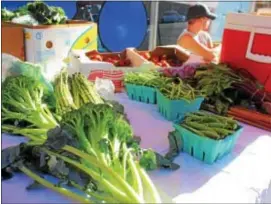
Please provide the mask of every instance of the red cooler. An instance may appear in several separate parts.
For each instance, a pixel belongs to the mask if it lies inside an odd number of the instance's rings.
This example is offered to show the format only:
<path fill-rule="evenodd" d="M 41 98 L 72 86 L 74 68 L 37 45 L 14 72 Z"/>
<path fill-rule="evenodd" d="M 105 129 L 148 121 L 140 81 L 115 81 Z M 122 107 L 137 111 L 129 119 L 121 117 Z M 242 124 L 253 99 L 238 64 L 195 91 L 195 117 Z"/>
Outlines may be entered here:
<path fill-rule="evenodd" d="M 265 87 L 266 91 L 271 92 L 271 16 L 263 16 L 252 14 L 248 14 L 232 13 L 228 14 L 224 31 L 222 43 L 221 58 L 220 59 L 222 63 L 226 63 L 235 68 L 243 68 L 247 70 L 261 82 Z"/>

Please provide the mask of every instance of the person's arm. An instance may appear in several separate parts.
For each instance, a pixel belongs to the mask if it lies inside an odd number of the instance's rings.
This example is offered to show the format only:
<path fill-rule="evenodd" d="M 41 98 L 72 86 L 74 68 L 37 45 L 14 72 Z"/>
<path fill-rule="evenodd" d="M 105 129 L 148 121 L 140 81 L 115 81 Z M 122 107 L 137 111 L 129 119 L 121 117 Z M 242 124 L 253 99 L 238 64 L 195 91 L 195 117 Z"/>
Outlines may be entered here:
<path fill-rule="evenodd" d="M 213 43 L 212 39 L 208 32 L 204 32 L 206 39 L 207 39 L 208 47 L 209 48 L 211 49 L 215 47 Z"/>
<path fill-rule="evenodd" d="M 209 33 L 208 32 L 204 32 L 206 38 L 208 43 L 208 48 L 210 48 L 214 51 L 216 52 L 220 50 L 221 48 L 221 43 L 213 42 L 213 41 Z"/>
<path fill-rule="evenodd" d="M 182 47 L 189 50 L 194 53 L 201 56 L 206 60 L 208 61 L 212 61 L 215 57 L 215 55 L 212 49 L 208 48 L 205 46 L 196 41 L 192 36 L 188 35 L 185 35 L 180 38 L 179 38 L 177 43 Z"/>

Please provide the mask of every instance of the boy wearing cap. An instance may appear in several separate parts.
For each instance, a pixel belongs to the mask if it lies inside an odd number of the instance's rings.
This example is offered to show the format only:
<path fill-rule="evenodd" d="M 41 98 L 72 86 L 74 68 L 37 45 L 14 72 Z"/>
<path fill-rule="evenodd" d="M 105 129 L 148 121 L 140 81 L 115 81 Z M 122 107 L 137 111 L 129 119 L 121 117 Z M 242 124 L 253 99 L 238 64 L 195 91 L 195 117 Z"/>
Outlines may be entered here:
<path fill-rule="evenodd" d="M 213 61 L 216 57 L 216 53 L 218 52 L 219 48 L 218 46 L 214 46 L 212 40 L 210 36 L 205 30 L 207 30 L 209 26 L 210 22 L 210 20 L 215 20 L 216 16 L 215 14 L 211 13 L 209 9 L 205 5 L 201 4 L 197 4 L 195 5 L 190 7 L 188 12 L 187 15 L 188 26 L 187 27 L 184 31 L 179 37 L 177 41 L 177 44 L 197 55 L 201 56 L 205 61 Z"/>

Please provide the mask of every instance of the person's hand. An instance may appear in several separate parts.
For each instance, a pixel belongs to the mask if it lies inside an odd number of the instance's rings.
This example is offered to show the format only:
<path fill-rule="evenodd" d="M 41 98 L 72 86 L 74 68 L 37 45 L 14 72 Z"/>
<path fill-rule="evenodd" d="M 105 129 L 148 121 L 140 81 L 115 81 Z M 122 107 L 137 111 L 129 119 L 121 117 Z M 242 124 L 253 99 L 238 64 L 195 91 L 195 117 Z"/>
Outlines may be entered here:
<path fill-rule="evenodd" d="M 221 43 L 214 43 L 213 45 L 213 49 L 220 48 L 221 48 Z"/>
<path fill-rule="evenodd" d="M 216 44 L 218 45 L 214 45 L 213 49 L 212 49 L 216 56 L 219 55 L 220 55 L 222 46 L 220 45 L 222 44 Z"/>

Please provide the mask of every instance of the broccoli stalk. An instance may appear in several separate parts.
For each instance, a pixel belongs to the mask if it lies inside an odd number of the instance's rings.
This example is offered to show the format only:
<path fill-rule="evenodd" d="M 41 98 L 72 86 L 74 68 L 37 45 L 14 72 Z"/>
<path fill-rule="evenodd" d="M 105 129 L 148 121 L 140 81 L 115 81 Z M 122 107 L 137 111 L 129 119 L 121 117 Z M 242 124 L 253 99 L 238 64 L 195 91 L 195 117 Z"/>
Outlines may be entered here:
<path fill-rule="evenodd" d="M 58 187 L 50 182 L 42 178 L 36 174 L 26 167 L 25 166 L 21 166 L 20 168 L 19 166 L 20 171 L 24 173 L 31 178 L 44 186 L 62 194 L 74 200 L 76 200 L 80 202 L 81 203 L 92 203 L 91 200 L 90 200 L 71 191 L 67 189 L 62 187 Z"/>
<path fill-rule="evenodd" d="M 85 193 L 99 202 L 118 203 L 161 203 L 160 197 L 154 185 L 144 170 L 140 167 L 139 163 L 133 153 L 133 149 L 129 148 L 126 144 L 133 136 L 132 128 L 123 117 L 108 104 L 94 104 L 90 103 L 84 105 L 80 108 L 67 113 L 63 116 L 60 124 L 60 128 L 70 133 L 72 139 L 76 141 L 76 145 L 72 146 L 68 142 L 61 146 L 56 147 L 53 145 L 60 142 L 49 136 L 49 132 L 47 141 L 43 143 L 34 136 L 30 145 L 34 146 L 43 144 L 41 148 L 46 154 L 64 161 L 67 164 L 76 168 L 80 172 L 84 172 L 89 178 L 97 183 L 97 190 L 93 190 L 89 188 L 85 188 Z M 63 188 L 55 188 L 39 178 L 32 173 L 21 167 L 21 171 L 25 173 L 38 182 L 45 186 L 62 194 L 67 195 Z M 71 194 L 69 195 L 81 202 L 86 198 Z M 82 189 L 79 184 L 73 183 L 74 188 Z M 47 143 L 51 141 L 54 148 Z M 144 195 L 144 192 L 148 192 L 148 196 Z M 74 160 L 74 156 L 78 158 Z M 60 134 L 55 132 L 54 134 Z"/>
<path fill-rule="evenodd" d="M 41 84 L 33 79 L 25 76 L 18 76 L 14 77 L 9 77 L 5 80 L 3 84 L 2 99 L 2 122 L 3 126 L 11 122 L 15 123 L 14 126 L 16 126 L 16 123 L 27 123 L 27 128 L 40 129 L 46 129 L 48 130 L 57 126 L 58 124 L 52 113 L 51 113 L 46 104 L 43 103 L 43 96 L 44 90 Z"/>
<path fill-rule="evenodd" d="M 77 141 L 78 147 L 66 145 L 60 149 L 78 157 L 79 159 L 75 160 L 68 157 L 55 151 L 44 148 L 44 151 L 49 155 L 54 156 L 77 168 L 80 171 L 86 173 L 89 177 L 94 179 L 98 184 L 98 191 L 91 191 L 92 196 L 99 199 L 100 193 L 98 192 L 103 192 L 103 196 L 106 195 L 106 200 L 117 202 L 134 203 L 143 203 L 148 202 L 157 203 L 161 202 L 158 192 L 145 172 L 140 166 L 133 154 L 133 150 L 126 146 L 127 141 L 133 137 L 133 133 L 131 127 L 123 117 L 123 115 L 119 114 L 109 104 L 93 104 L 89 103 L 84 105 L 77 110 L 74 110 L 64 115 L 60 124 L 61 128 L 70 132 Z M 144 197 L 144 191 L 150 194 L 150 200 Z"/>
<path fill-rule="evenodd" d="M 9 133 L 15 134 L 22 135 L 33 141 L 38 141 L 42 143 L 47 140 L 47 133 L 48 129 L 30 128 L 21 128 L 15 127 L 12 125 L 3 125 L 2 127 L 2 131 Z"/>

